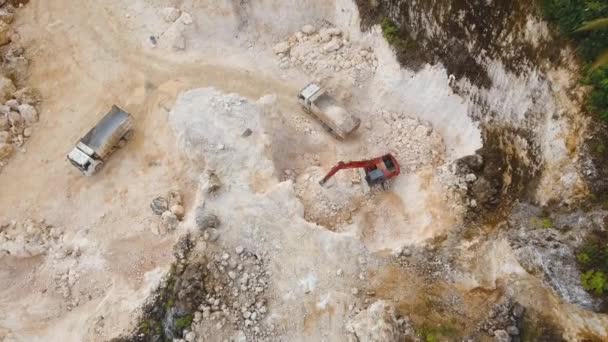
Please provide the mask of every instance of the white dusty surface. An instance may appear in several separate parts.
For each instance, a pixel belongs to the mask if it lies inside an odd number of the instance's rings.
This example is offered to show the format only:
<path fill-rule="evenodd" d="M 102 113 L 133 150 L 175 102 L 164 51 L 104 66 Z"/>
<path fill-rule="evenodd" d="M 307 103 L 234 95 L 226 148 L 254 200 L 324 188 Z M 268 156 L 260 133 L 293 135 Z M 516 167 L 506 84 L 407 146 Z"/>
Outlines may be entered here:
<path fill-rule="evenodd" d="M 469 115 L 469 102 L 451 92 L 446 71 L 440 66 L 428 66 L 417 72 L 402 70 L 376 28 L 370 35 L 359 32 L 356 9 L 352 1 L 268 1 L 240 6 L 231 1 L 125 1 L 33 0 L 21 10 L 15 22 L 31 60 L 31 81 L 44 95 L 36 134 L 26 143 L 27 152 L 17 155 L 0 175 L 0 222 L 16 221 L 11 241 L 33 233 L 39 242 L 26 252 L 0 255 L 0 336 L 9 341 L 103 341 L 133 328 L 138 310 L 172 262 L 171 247 L 179 235 L 193 228 L 193 208 L 203 201 L 224 220 L 219 244 L 229 249 L 238 246 L 263 254 L 272 275 L 268 320 L 280 328 L 280 340 L 342 340 L 347 333 L 346 320 L 365 307 L 358 293 L 390 274 L 391 279 L 408 279 L 408 286 L 391 293 L 391 298 L 414 297 L 421 280 L 393 267 L 385 269 L 380 264 L 381 254 L 411 244 L 420 245 L 460 224 L 461 205 L 455 189 L 460 181 L 452 176 L 448 163 L 481 147 L 480 131 Z M 309 74 L 298 65 L 281 69 L 272 48 L 308 23 L 318 26 L 322 19 L 334 23 L 356 46 L 373 52 L 370 69 L 343 88 L 339 86 L 351 73 L 347 72 L 330 77 Z M 133 141 L 114 155 L 101 174 L 84 179 L 64 158 L 74 143 L 114 102 L 135 115 L 136 133 Z M 365 122 L 354 138 L 338 143 L 299 108 L 294 95 L 308 80 L 319 76 L 342 102 Z M 353 173 L 343 172 L 326 188 L 318 189 L 317 177 L 338 161 L 367 158 L 386 152 L 398 154 L 405 171 L 388 192 L 364 191 Z M 150 200 L 178 188 L 184 196 L 186 218 L 174 234 L 156 236 Z M 197 181 L 206 168 L 216 170 L 225 187 L 217 198 L 202 198 Z M 515 265 L 494 260 L 492 276 L 511 279 L 521 274 Z M 57 233 L 51 238 L 26 228 L 28 219 L 52 225 Z M 313 205 L 318 195 L 337 204 L 336 210 L 328 213 Z M 580 314 L 551 298 L 550 308 L 572 318 Z M 162 8 L 177 5 L 183 13 L 174 23 L 166 19 Z M 553 299 L 538 283 L 532 287 Z M 486 271 L 472 268 L 470 278 Z M 254 133 L 248 137 L 241 136 L 247 127 Z M 600 323 L 593 328 L 608 336 Z M 152 35 L 158 37 L 156 47 L 149 42 Z M 606 322 L 605 316 L 594 316 L 594 321 Z M 224 331 L 225 336 L 238 336 L 238 332 Z"/>

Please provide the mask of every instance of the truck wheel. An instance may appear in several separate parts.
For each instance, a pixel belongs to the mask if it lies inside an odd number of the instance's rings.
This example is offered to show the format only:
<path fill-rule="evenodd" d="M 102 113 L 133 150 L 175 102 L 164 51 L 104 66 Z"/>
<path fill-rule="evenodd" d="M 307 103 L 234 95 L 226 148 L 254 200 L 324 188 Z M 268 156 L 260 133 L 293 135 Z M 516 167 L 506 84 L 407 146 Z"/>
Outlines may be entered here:
<path fill-rule="evenodd" d="M 105 163 L 101 162 L 97 164 L 96 164 L 94 169 L 94 173 L 98 173 L 99 172 L 103 169 L 104 164 Z"/>
<path fill-rule="evenodd" d="M 130 140 L 132 138 L 134 133 L 133 129 L 130 130 L 124 134 L 122 138 L 120 139 L 123 140 L 127 141 Z"/>

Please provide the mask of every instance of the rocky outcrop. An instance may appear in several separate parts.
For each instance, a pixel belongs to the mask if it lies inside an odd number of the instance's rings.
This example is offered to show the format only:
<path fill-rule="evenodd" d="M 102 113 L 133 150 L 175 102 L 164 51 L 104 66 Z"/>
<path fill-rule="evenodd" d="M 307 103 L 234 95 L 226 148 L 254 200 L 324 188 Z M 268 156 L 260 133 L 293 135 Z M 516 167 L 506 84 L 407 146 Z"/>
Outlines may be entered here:
<path fill-rule="evenodd" d="M 408 321 L 404 319 L 398 319 L 396 315 L 396 311 L 393 305 L 386 301 L 381 300 L 372 304 L 365 310 L 356 315 L 348 324 L 347 329 L 356 336 L 356 341 L 363 342 L 395 342 L 402 341 L 405 337 L 413 338 L 413 333 Z"/>
<path fill-rule="evenodd" d="M 586 309 L 598 310 L 602 302 L 589 294 L 582 286 L 580 279 L 580 272 L 576 260 L 577 249 L 583 242 L 586 236 L 595 230 L 603 231 L 603 221 L 608 213 L 601 211 L 584 212 L 580 211 L 562 213 L 555 211 L 549 215 L 537 207 L 526 204 L 520 204 L 515 207 L 508 220 L 509 230 L 508 237 L 512 248 L 520 264 L 530 273 L 539 275 L 544 281 L 557 294 L 567 302 L 580 305 Z"/>

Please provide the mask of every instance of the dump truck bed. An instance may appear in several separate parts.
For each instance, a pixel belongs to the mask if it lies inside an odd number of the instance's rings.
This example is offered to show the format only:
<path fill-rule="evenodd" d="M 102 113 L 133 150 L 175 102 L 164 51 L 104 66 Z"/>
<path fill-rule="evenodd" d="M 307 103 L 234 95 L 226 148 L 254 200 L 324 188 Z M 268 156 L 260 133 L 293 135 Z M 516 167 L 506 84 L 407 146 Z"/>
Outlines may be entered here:
<path fill-rule="evenodd" d="M 312 99 L 312 109 L 318 117 L 340 136 L 344 138 L 357 129 L 360 125 L 360 121 L 358 118 L 354 117 L 341 106 L 331 97 L 324 92 Z"/>
<path fill-rule="evenodd" d="M 111 110 L 100 120 L 98 124 L 89 131 L 89 132 L 79 141 L 94 151 L 98 158 L 104 159 L 117 144 L 121 138 L 125 135 L 125 133 L 132 129 L 132 122 L 130 114 L 124 111 L 117 106 L 113 106 Z"/>

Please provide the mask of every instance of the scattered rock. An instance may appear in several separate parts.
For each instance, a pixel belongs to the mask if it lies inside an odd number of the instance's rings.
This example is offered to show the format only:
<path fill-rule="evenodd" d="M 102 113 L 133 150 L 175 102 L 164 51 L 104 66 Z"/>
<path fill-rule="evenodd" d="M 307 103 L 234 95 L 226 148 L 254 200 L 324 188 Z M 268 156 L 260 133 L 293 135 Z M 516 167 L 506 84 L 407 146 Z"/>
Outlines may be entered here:
<path fill-rule="evenodd" d="M 18 110 L 18 106 L 20 105 L 19 101 L 18 101 L 15 99 L 11 99 L 7 101 L 6 101 L 5 105 L 8 106 L 11 110 L 16 111 Z"/>
<path fill-rule="evenodd" d="M 12 145 L 5 143 L 0 143 L 0 160 L 5 159 L 9 157 L 13 154 L 14 150 L 14 148 Z"/>
<path fill-rule="evenodd" d="M 10 123 L 8 117 L 3 115 L 0 115 L 0 131 L 4 131 L 9 129 L 10 127 Z"/>
<path fill-rule="evenodd" d="M 159 215 L 161 215 L 168 210 L 169 206 L 167 199 L 166 199 L 162 197 L 158 197 L 154 199 L 153 199 L 150 206 L 154 214 Z"/>
<path fill-rule="evenodd" d="M 184 337 L 185 341 L 190 342 L 194 342 L 196 339 L 196 333 L 191 331 L 184 335 Z"/>
<path fill-rule="evenodd" d="M 36 110 L 32 105 L 26 104 L 22 104 L 17 107 L 17 108 L 19 112 L 25 121 L 28 126 L 38 121 L 38 114 Z"/>
<path fill-rule="evenodd" d="M 243 137 L 248 137 L 252 135 L 252 130 L 248 128 L 240 135 Z"/>
<path fill-rule="evenodd" d="M 40 101 L 40 96 L 36 91 L 29 87 L 24 87 L 13 94 L 13 96 L 19 103 L 24 104 L 34 105 L 39 103 Z"/>
<path fill-rule="evenodd" d="M 493 186 L 491 182 L 484 177 L 480 177 L 473 185 L 471 189 L 473 195 L 478 203 L 484 204 L 491 203 L 499 191 Z"/>
<path fill-rule="evenodd" d="M 339 28 L 333 27 L 334 28 L 329 28 L 327 29 L 327 33 L 332 36 L 339 36 L 343 33 L 342 32 Z"/>
<path fill-rule="evenodd" d="M 475 154 L 476 155 L 471 155 L 460 158 L 457 162 L 459 168 L 465 167 L 474 172 L 478 172 L 482 170 L 483 166 L 484 165 L 482 156 Z"/>
<path fill-rule="evenodd" d="M 475 182 L 477 180 L 477 176 L 475 174 L 471 173 L 465 176 L 465 181 L 469 183 Z"/>
<path fill-rule="evenodd" d="M 341 45 L 340 41 L 338 39 L 334 39 L 332 40 L 324 46 L 324 50 L 327 52 L 332 52 L 337 50 L 340 49 Z"/>
<path fill-rule="evenodd" d="M 218 230 L 214 228 L 210 228 L 210 229 L 205 230 L 203 234 L 203 238 L 205 241 L 214 242 L 219 238 L 219 232 Z"/>
<path fill-rule="evenodd" d="M 30 137 L 32 134 L 32 128 L 30 127 L 26 127 L 23 131 L 23 136 L 26 137 Z"/>
<path fill-rule="evenodd" d="M 517 304 L 514 305 L 513 309 L 513 313 L 514 317 L 519 318 L 523 317 L 523 315 L 525 308 L 521 305 L 517 303 Z"/>
<path fill-rule="evenodd" d="M 169 207 L 171 207 L 177 205 L 181 205 L 183 204 L 183 200 L 182 196 L 180 192 L 176 190 L 171 190 L 168 195 L 168 203 Z"/>
<path fill-rule="evenodd" d="M 6 8 L 4 8 L 0 9 L 0 21 L 2 21 L 8 24 L 12 23 L 12 22 L 14 18 L 14 13 Z"/>
<path fill-rule="evenodd" d="M 16 88 L 11 79 L 4 77 L 0 76 L 0 102 L 4 103 L 11 98 L 12 94 L 16 91 Z M 0 22 L 0 42 L 2 41 L 2 37 L 1 28 L 3 24 L 4 23 Z"/>
<path fill-rule="evenodd" d="M 314 26 L 310 25 L 304 25 L 302 28 L 302 32 L 307 35 L 311 35 L 311 34 L 315 33 L 316 30 L 315 30 Z"/>
<path fill-rule="evenodd" d="M 180 15 L 179 19 L 183 24 L 188 25 L 192 24 L 193 20 L 191 15 L 190 14 L 186 12 L 182 12 L 181 17 Z"/>
<path fill-rule="evenodd" d="M 244 251 L 244 247 L 240 246 L 237 246 L 235 249 L 236 253 L 239 255 L 241 255 Z"/>
<path fill-rule="evenodd" d="M 515 336 L 519 335 L 519 329 L 517 327 L 513 326 L 508 326 L 506 330 L 509 335 Z"/>
<path fill-rule="evenodd" d="M 396 309 L 386 301 L 377 301 L 371 305 L 368 309 L 361 312 L 354 317 L 347 325 L 347 329 L 356 336 L 356 340 L 360 342 L 393 342 L 402 341 L 404 336 L 400 330 L 400 326 L 396 316 Z"/>
<path fill-rule="evenodd" d="M 11 42 L 11 28 L 9 24 L 4 21 L 0 21 L 0 46 L 1 46 L 5 45 Z"/>
<path fill-rule="evenodd" d="M 0 131 L 0 143 L 5 143 L 9 142 L 9 141 L 11 137 L 10 133 L 7 131 Z"/>
<path fill-rule="evenodd" d="M 176 259 L 180 260 L 184 260 L 188 255 L 194 244 L 189 233 L 180 236 L 180 237 L 174 246 L 173 253 Z M 178 270 L 179 274 L 182 272 Z M 183 266 L 183 264 L 177 264 Z"/>
<path fill-rule="evenodd" d="M 504 330 L 498 330 L 494 331 L 494 341 L 497 342 L 511 342 L 511 338 L 508 333 Z"/>
<path fill-rule="evenodd" d="M 201 180 L 201 187 L 203 192 L 209 194 L 217 192 L 221 187 L 221 182 L 219 178 L 215 173 L 214 171 L 207 171 L 209 172 L 205 173 Z"/>
<path fill-rule="evenodd" d="M 178 9 L 174 7 L 166 7 L 161 10 L 161 14 L 163 18 L 164 21 L 168 23 L 172 23 L 176 21 L 180 16 L 182 12 Z"/>
<path fill-rule="evenodd" d="M 22 127 L 24 123 L 24 121 L 20 114 L 16 112 L 11 111 L 10 113 L 9 111 L 8 117 L 10 124 L 14 127 Z"/>
<path fill-rule="evenodd" d="M 165 227 L 166 231 L 172 231 L 176 229 L 179 223 L 177 216 L 173 213 L 171 211 L 167 210 L 167 211 L 163 212 L 161 216 L 161 223 L 164 229 Z"/>
<path fill-rule="evenodd" d="M 174 38 L 173 43 L 173 49 L 176 51 L 182 51 L 186 49 L 186 39 L 184 35 L 183 34 L 179 34 Z"/>
<path fill-rule="evenodd" d="M 219 219 L 216 215 L 204 212 L 204 209 L 199 208 L 198 210 L 197 208 L 197 213 L 195 219 L 197 226 L 201 231 L 205 230 L 209 228 L 215 228 L 219 227 L 220 223 Z"/>
<path fill-rule="evenodd" d="M 273 51 L 275 54 L 286 53 L 290 50 L 290 46 L 288 42 L 282 42 L 277 44 L 273 47 Z"/>
<path fill-rule="evenodd" d="M 185 212 L 185 209 L 182 207 L 184 206 L 178 205 L 176 204 L 171 207 L 170 210 L 179 220 L 182 220 L 184 216 Z"/>

